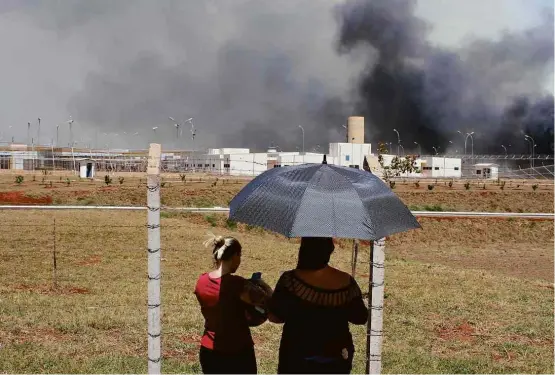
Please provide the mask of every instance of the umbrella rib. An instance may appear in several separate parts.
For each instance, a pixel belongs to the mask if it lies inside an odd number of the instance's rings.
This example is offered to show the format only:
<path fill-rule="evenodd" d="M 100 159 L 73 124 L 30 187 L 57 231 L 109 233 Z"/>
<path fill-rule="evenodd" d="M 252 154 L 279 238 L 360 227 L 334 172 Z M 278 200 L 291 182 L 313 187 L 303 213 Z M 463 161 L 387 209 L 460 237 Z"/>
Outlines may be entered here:
<path fill-rule="evenodd" d="M 317 168 L 311 178 L 308 180 L 303 192 L 302 192 L 300 201 L 302 202 L 302 199 L 306 193 L 306 192 L 312 181 L 312 177 L 313 179 L 315 174 L 319 172 L 320 168 Z M 291 225 L 289 229 L 288 230 L 288 237 L 291 238 L 292 233 L 291 233 L 295 223 L 297 219 L 297 216 L 299 212 L 298 209 L 293 220 L 291 221 Z"/>
<path fill-rule="evenodd" d="M 359 197 L 360 201 L 363 202 L 363 200 L 358 191 L 354 188 L 353 183 L 353 181 L 346 175 L 344 175 L 332 169 L 331 168 L 332 172 L 345 179 L 350 183 L 350 188 L 354 190 L 358 197 Z M 366 219 L 370 221 L 370 217 L 369 219 L 368 214 L 365 209 L 364 211 L 364 215 Z M 367 224 L 363 222 L 362 224 L 370 229 L 368 225 L 365 225 Z M 364 204 L 362 203 L 363 204 L 363 208 L 364 206 Z"/>

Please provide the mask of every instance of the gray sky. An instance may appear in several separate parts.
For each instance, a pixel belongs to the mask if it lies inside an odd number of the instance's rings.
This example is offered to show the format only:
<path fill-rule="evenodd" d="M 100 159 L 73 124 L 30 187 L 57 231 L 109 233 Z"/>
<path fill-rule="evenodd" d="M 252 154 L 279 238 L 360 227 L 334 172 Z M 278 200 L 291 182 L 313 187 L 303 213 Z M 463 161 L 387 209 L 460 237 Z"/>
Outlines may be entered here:
<path fill-rule="evenodd" d="M 32 136 L 37 138 L 37 117 L 41 117 L 41 143 L 49 143 L 55 136 L 55 125 L 60 124 L 60 145 L 69 143 L 66 119 L 72 114 L 75 121 L 75 139 L 94 144 L 96 138 L 99 147 L 143 147 L 155 137 L 151 128 L 158 125 L 157 137 L 164 145 L 192 147 L 186 126 L 182 140 L 176 141 L 175 132 L 167 116 L 183 120 L 193 116 L 198 132 L 196 147 L 225 146 L 228 139 L 244 136 L 246 148 L 252 138 L 266 137 L 287 143 L 299 137 L 298 124 L 307 126 L 307 148 L 313 139 L 340 140 L 340 124 L 333 118 L 316 120 L 308 113 L 318 110 L 327 97 L 347 97 L 364 62 L 354 54 L 338 56 L 334 44 L 338 27 L 332 11 L 337 0 L 292 0 L 274 1 L 254 0 L 156 1 L 70 0 L 61 2 L 30 0 L 25 1 L 3 0 L 0 4 L 0 45 L 4 46 L 0 66 L 0 129 L 4 141 L 14 138 L 25 143 L 28 120 L 32 123 Z M 504 30 L 522 30 L 538 24 L 543 7 L 552 8 L 552 2 L 544 0 L 419 0 L 416 14 L 432 23 L 430 41 L 454 49 L 473 38 L 498 39 Z M 553 92 L 553 73 L 545 78 L 545 91 Z M 259 134 L 251 129 L 265 130 Z"/>

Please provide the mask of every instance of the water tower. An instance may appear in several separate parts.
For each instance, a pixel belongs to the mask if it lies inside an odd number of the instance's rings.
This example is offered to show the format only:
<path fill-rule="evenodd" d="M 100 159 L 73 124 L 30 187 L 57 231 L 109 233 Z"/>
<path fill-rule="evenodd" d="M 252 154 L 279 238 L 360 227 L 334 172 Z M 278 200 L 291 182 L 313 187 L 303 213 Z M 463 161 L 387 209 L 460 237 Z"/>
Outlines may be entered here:
<path fill-rule="evenodd" d="M 360 144 L 364 144 L 364 117 L 360 116 L 352 116 L 348 118 L 347 125 L 347 137 L 348 137 L 347 141 L 350 143 Z"/>

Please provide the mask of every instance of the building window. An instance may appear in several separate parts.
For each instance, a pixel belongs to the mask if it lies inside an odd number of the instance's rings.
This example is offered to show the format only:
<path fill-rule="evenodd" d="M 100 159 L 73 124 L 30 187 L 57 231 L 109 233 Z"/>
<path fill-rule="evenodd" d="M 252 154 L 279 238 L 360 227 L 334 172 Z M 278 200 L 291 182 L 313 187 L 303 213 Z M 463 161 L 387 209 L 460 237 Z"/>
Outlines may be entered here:
<path fill-rule="evenodd" d="M 476 170 L 476 174 L 479 175 L 481 174 L 481 170 Z"/>
<path fill-rule="evenodd" d="M 230 164 L 228 163 L 224 163 L 224 168 L 230 168 Z"/>
<path fill-rule="evenodd" d="M 280 164 L 276 164 L 272 167 L 275 168 L 281 167 L 281 165 Z"/>
<path fill-rule="evenodd" d="M 349 161 L 350 159 L 350 155 L 346 155 L 346 161 Z"/>
<path fill-rule="evenodd" d="M 459 170 L 459 167 L 454 167 L 454 170 L 457 171 Z"/>
<path fill-rule="evenodd" d="M 424 167 L 421 169 L 426 170 L 430 170 L 433 168 L 429 167 Z"/>
<path fill-rule="evenodd" d="M 215 168 L 215 164 L 212 164 L 212 168 Z"/>
<path fill-rule="evenodd" d="M 434 167 L 434 170 L 439 170 L 441 168 L 437 167 Z"/>

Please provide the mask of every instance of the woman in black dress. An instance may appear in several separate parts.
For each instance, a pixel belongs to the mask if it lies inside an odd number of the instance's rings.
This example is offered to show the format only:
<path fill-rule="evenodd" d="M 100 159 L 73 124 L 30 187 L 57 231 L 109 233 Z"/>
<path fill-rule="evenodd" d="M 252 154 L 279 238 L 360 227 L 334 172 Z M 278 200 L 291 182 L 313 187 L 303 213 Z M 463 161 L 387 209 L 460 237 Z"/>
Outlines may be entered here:
<path fill-rule="evenodd" d="M 278 373 L 350 373 L 354 354 L 354 347 L 348 322 L 361 325 L 366 323 L 368 314 L 360 289 L 355 280 L 350 275 L 328 265 L 334 246 L 332 238 L 302 238 L 297 268 L 283 273 L 277 284 L 270 302 L 270 321 L 284 324 L 279 353 Z"/>

